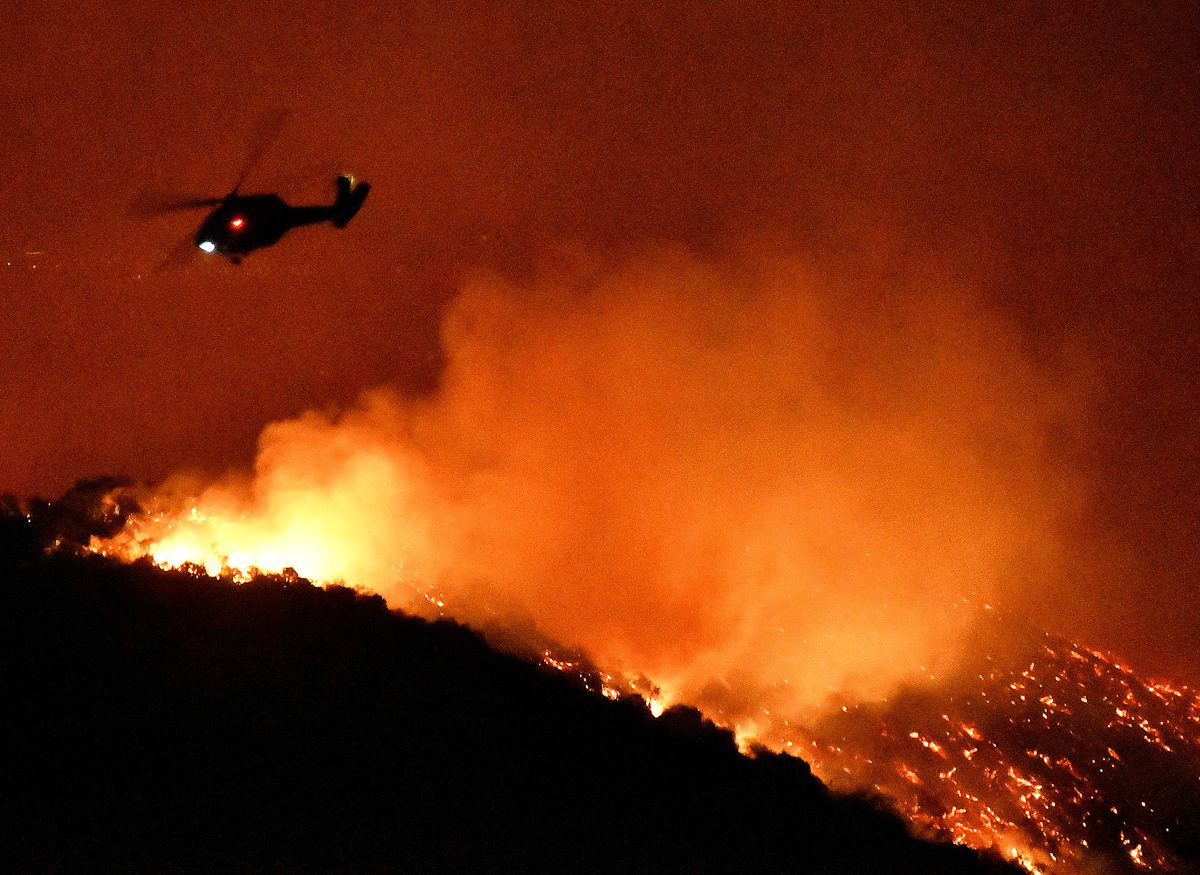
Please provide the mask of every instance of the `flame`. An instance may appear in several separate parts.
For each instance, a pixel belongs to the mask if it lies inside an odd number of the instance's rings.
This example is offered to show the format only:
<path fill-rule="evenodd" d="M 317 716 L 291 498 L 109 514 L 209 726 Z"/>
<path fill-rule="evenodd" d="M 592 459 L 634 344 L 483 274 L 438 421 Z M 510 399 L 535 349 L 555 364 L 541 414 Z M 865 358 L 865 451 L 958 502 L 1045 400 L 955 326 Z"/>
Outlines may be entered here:
<path fill-rule="evenodd" d="M 145 557 L 164 567 L 195 566 L 210 574 L 243 579 L 256 571 L 296 573 L 314 581 L 372 585 L 393 595 L 416 593 L 424 601 L 444 609 L 445 598 L 434 585 L 435 575 L 413 568 L 412 556 L 431 556 L 429 511 L 421 506 L 419 465 L 413 457 L 394 454 L 369 422 L 344 421 L 336 431 L 321 417 L 309 416 L 292 423 L 269 427 L 262 437 L 256 478 L 230 476 L 211 486 L 180 476 L 137 497 L 145 512 L 132 517 L 118 536 L 92 544 L 95 551 L 129 560 Z M 304 452 L 303 442 L 321 444 L 319 453 Z"/>

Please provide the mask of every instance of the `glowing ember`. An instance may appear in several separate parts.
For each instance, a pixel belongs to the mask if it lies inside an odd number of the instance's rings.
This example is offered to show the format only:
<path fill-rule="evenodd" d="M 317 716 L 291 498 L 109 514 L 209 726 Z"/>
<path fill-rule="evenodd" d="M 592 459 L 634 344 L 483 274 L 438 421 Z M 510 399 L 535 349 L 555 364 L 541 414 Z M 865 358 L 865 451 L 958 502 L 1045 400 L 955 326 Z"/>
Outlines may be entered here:
<path fill-rule="evenodd" d="M 802 729 L 778 726 L 771 745 L 799 747 L 818 775 L 835 787 L 873 790 L 888 798 L 923 831 L 977 848 L 994 847 L 1032 872 L 1075 873 L 1104 858 L 1108 871 L 1192 872 L 1198 831 L 1195 812 L 1200 809 L 1200 695 L 1195 690 L 1148 681 L 1112 658 L 1047 634 L 1033 641 L 1012 624 L 998 623 L 980 635 L 990 646 L 973 667 L 934 687 L 904 692 L 885 703 L 858 703 L 836 709 Z M 1026 638 L 1020 656 L 1004 658 L 1018 636 Z"/>

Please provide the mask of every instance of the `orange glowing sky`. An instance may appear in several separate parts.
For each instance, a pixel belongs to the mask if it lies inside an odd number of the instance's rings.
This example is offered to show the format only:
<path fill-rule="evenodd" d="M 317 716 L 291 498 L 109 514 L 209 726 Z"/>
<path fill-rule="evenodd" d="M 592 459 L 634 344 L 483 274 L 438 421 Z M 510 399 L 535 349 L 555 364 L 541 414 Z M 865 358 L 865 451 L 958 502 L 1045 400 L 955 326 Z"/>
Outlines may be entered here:
<path fill-rule="evenodd" d="M 1005 530 L 1054 554 L 1053 574 L 1019 586 L 1018 608 L 1162 673 L 1199 681 L 1200 340 L 1194 315 L 1200 251 L 1199 13 L 1187 4 L 1012 3 L 994 10 L 967 3 L 796 8 L 797 4 L 592 3 L 318 3 L 212 2 L 201 9 L 162 2 L 51 2 L 10 10 L 1 22 L 0 296 L 0 491 L 57 494 L 81 476 L 121 472 L 152 482 L 184 468 L 210 475 L 251 464 L 264 426 L 312 410 L 342 409 L 371 387 L 391 386 L 402 404 L 433 405 L 436 437 L 470 413 L 473 440 L 492 403 L 524 405 L 493 423 L 506 448 L 553 411 L 579 414 L 530 452 L 570 451 L 562 470 L 587 479 L 585 427 L 612 428 L 615 411 L 631 408 L 645 427 L 617 433 L 619 458 L 644 461 L 649 482 L 676 483 L 655 464 L 710 459 L 711 489 L 731 490 L 714 443 L 731 431 L 762 443 L 764 478 L 804 451 L 794 427 L 774 441 L 768 407 L 807 397 L 810 377 L 839 402 L 821 410 L 830 490 L 899 519 L 926 463 L 946 489 L 939 511 L 961 522 L 957 509 L 999 494 Z M 284 105 L 292 115 L 246 185 L 300 202 L 328 200 L 333 173 L 349 168 L 376 186 L 363 212 L 345 232 L 303 228 L 236 268 L 220 261 L 156 274 L 155 268 L 201 216 L 135 217 L 129 207 L 144 191 L 216 196 L 232 185 L 258 119 Z M 544 303 L 553 286 L 625 289 L 597 310 L 576 310 L 559 325 Z M 656 397 L 712 441 L 687 443 L 638 405 Z M 516 312 L 481 333 L 462 326 L 493 293 Z M 624 330 L 650 332 L 628 343 L 634 397 L 613 402 Z M 696 401 L 715 397 L 720 416 L 748 418 L 749 431 L 696 418 Z M 493 379 L 492 394 L 443 380 L 471 367 Z M 752 410 L 727 398 L 765 378 L 794 392 L 747 390 Z M 672 345 L 660 372 L 647 352 L 664 332 Z M 973 454 L 973 476 L 947 476 L 961 453 Z M 591 383 L 584 355 L 604 356 L 604 373 Z M 886 434 L 877 456 L 851 437 Z M 914 453 L 891 469 L 903 433 Z M 618 497 L 587 510 L 631 512 Z M 561 405 L 512 387 L 560 392 Z M 820 335 L 781 329 L 791 316 Z M 646 372 L 668 382 L 644 395 Z M 792 270 L 813 282 L 776 281 Z"/>

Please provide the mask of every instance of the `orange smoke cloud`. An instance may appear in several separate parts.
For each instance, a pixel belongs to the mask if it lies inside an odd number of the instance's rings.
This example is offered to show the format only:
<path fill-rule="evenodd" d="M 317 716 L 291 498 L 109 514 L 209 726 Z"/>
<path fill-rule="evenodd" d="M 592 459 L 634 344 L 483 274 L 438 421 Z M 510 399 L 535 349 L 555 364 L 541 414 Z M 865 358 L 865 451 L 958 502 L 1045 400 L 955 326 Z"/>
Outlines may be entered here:
<path fill-rule="evenodd" d="M 568 257 L 527 283 L 483 275 L 465 282 L 443 325 L 448 367 L 438 396 L 417 404 L 380 389 L 344 414 L 309 414 L 267 428 L 250 484 L 216 486 L 200 496 L 191 522 L 162 537 L 160 559 L 175 538 L 179 555 L 204 547 L 233 565 L 294 566 L 301 574 L 365 585 L 403 606 L 416 584 L 434 584 L 457 617 L 481 623 L 505 613 L 526 617 L 550 637 L 584 649 L 601 665 L 645 673 L 682 698 L 742 714 L 779 700 L 792 707 L 819 702 L 831 690 L 881 696 L 896 683 L 939 672 L 952 657 L 970 617 L 963 600 L 994 599 L 1050 567 L 1061 508 L 1048 489 L 1042 435 L 1062 405 L 1022 355 L 1013 330 L 982 308 L 976 289 L 929 264 L 885 264 L 866 255 L 772 255 L 749 246 L 716 259 L 662 252 L 614 265 Z"/>

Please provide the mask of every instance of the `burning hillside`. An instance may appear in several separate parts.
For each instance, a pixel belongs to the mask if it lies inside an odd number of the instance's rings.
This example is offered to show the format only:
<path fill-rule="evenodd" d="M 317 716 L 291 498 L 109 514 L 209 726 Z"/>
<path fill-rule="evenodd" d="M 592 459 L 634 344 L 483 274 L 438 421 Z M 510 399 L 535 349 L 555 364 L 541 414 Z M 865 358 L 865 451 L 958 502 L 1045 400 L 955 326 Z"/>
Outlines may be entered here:
<path fill-rule="evenodd" d="M 741 757 L 730 732 L 711 725 L 693 709 L 673 707 L 655 719 L 639 699 L 593 697 L 560 673 L 492 651 L 476 634 L 450 621 L 429 622 L 388 610 L 381 599 L 334 586 L 319 588 L 293 575 L 252 575 L 238 586 L 195 569 L 169 572 L 145 562 L 123 565 L 93 556 L 20 549 L 43 519 L 0 512 L 0 685 L 6 707 L 0 738 L 0 854 L 5 872 L 385 872 L 790 873 L 800 871 L 836 875 L 1002 875 L 1012 867 L 951 844 L 918 841 L 907 835 L 899 818 L 875 806 L 829 793 L 800 760 L 784 756 Z"/>
<path fill-rule="evenodd" d="M 792 712 L 780 686 L 731 688 L 728 682 L 691 694 L 660 685 L 629 667 L 596 665 L 582 652 L 551 644 L 534 629 L 498 631 L 494 638 L 579 681 L 586 688 L 613 700 L 633 693 L 644 698 L 655 715 L 673 701 L 699 705 L 712 720 L 737 732 L 746 750 L 758 745 L 804 757 L 823 780 L 836 789 L 877 793 L 890 801 L 920 833 L 980 849 L 993 849 L 1033 872 L 1072 875 L 1102 864 L 1106 872 L 1190 872 L 1200 861 L 1200 833 L 1194 813 L 1200 809 L 1200 697 L 1195 690 L 1147 680 L 1111 657 L 1056 636 L 1038 633 L 990 608 L 978 614 L 969 655 L 948 676 L 907 686 L 880 700 L 832 696 L 818 706 Z M 92 543 L 101 552 L 150 557 L 165 567 L 208 568 L 236 581 L 250 579 L 258 568 L 235 568 L 213 541 L 195 541 L 198 529 L 212 539 L 243 524 L 206 518 L 194 506 L 174 522 L 158 514 L 135 515 L 115 538 Z M 435 587 L 412 582 L 404 608 L 430 616 L 452 615 L 455 609 Z M 148 530 L 168 533 L 161 544 L 145 536 Z"/>
<path fill-rule="evenodd" d="M 975 655 L 949 677 L 902 689 L 883 701 L 830 700 L 805 718 L 785 719 L 771 690 L 761 690 L 757 707 L 744 692 L 739 696 L 743 708 L 731 712 L 712 694 L 704 713 L 718 723 L 734 729 L 744 750 L 768 748 L 802 757 L 831 788 L 880 795 L 905 816 L 918 834 L 997 852 L 1033 873 L 1073 875 L 1077 873 L 1194 872 L 1200 860 L 1200 691 L 1146 679 L 1110 656 L 989 612 L 980 618 Z M 579 655 L 545 650 L 540 661 L 577 679 L 585 688 L 609 697 L 637 692 L 660 714 L 660 690 L 648 679 L 604 672 Z"/>

